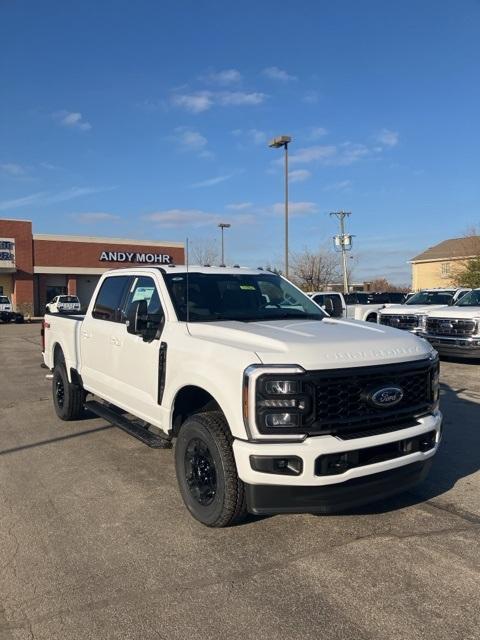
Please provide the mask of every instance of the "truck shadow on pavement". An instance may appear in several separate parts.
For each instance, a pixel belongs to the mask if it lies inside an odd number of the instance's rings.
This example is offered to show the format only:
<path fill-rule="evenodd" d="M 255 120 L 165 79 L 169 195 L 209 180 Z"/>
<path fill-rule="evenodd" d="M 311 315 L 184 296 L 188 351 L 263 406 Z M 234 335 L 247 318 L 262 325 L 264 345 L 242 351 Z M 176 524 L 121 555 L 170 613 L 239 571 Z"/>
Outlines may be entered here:
<path fill-rule="evenodd" d="M 382 513 L 395 510 L 427 501 L 444 494 L 454 487 L 458 481 L 475 473 L 480 469 L 480 394 L 464 389 L 453 390 L 449 385 L 441 383 L 441 409 L 444 417 L 443 428 L 443 438 L 437 453 L 434 458 L 431 470 L 425 481 L 409 491 L 394 497 L 362 507 L 358 509 L 345 511 L 343 515 L 354 515 Z"/>

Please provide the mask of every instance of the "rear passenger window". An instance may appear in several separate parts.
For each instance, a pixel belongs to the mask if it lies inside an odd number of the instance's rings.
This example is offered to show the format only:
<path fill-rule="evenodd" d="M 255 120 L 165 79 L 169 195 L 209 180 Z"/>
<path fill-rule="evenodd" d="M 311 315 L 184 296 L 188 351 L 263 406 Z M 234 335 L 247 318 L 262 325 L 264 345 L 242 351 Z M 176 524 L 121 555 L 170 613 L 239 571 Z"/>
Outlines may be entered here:
<path fill-rule="evenodd" d="M 92 314 L 93 318 L 115 322 L 120 321 L 120 311 L 126 288 L 130 280 L 130 276 L 112 276 L 105 279 L 101 287 L 96 299 Z"/>

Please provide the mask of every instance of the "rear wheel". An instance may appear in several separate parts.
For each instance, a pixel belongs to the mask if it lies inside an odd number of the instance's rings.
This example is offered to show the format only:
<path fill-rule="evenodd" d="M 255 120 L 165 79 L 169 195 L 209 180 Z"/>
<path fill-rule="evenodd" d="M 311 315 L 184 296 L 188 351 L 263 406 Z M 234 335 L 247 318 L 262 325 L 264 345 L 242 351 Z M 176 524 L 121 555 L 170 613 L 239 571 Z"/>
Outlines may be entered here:
<path fill-rule="evenodd" d="M 175 461 L 177 478 L 182 498 L 193 517 L 209 527 L 225 527 L 244 520 L 246 512 L 244 485 L 238 476 L 232 448 L 232 439 L 226 420 L 221 412 L 208 412 L 195 415 L 187 419 L 180 429 L 175 448 Z"/>
<path fill-rule="evenodd" d="M 55 411 L 59 418 L 66 421 L 79 419 L 83 413 L 83 406 L 85 398 L 85 393 L 82 387 L 71 383 L 68 379 L 64 361 L 56 363 L 53 374 L 52 385 L 53 402 Z"/>
<path fill-rule="evenodd" d="M 377 321 L 377 315 L 373 313 L 371 314 L 369 314 L 366 319 L 367 322 L 371 322 L 376 323 Z"/>

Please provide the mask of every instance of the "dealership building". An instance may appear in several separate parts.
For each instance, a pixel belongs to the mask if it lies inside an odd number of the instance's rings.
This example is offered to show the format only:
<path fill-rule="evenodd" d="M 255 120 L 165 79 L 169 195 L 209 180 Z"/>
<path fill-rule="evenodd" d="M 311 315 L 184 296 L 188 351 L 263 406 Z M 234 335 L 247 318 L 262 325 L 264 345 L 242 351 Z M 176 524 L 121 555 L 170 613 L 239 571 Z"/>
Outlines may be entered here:
<path fill-rule="evenodd" d="M 43 313 L 46 303 L 57 295 L 64 294 L 78 295 L 83 307 L 88 304 L 100 276 L 106 270 L 136 265 L 155 266 L 184 263 L 184 244 L 180 243 L 113 238 L 105 238 L 71 235 L 33 234 L 31 221 L 21 220 L 0 219 L 0 294 L 10 297 L 15 309 L 27 315 L 39 315 Z"/>

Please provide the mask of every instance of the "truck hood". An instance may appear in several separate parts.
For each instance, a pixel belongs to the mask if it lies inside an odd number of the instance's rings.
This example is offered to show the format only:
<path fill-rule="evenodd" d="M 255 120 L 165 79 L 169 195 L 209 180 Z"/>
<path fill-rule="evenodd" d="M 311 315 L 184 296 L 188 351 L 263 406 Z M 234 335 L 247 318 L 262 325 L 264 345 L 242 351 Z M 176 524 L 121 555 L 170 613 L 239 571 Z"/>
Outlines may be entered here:
<path fill-rule="evenodd" d="M 421 315 L 426 314 L 431 311 L 435 311 L 439 309 L 450 309 L 449 305 L 402 305 L 391 305 L 385 308 L 380 311 L 381 315 Z"/>
<path fill-rule="evenodd" d="M 382 364 L 394 361 L 409 361 L 425 357 L 432 351 L 432 347 L 424 340 L 406 332 L 366 322 L 327 318 L 321 321 L 284 320 L 257 322 L 234 322 L 189 323 L 189 332 L 194 337 L 232 347 L 255 352 L 259 359 L 266 364 L 297 364 L 308 370 Z"/>
<path fill-rule="evenodd" d="M 460 307 L 450 306 L 445 308 L 435 310 L 430 313 L 427 313 L 427 316 L 431 317 L 454 318 L 463 318 L 467 319 L 480 318 L 480 306 L 464 307 Z"/>

